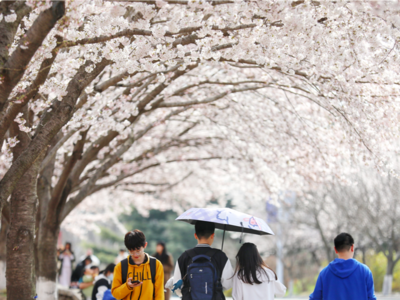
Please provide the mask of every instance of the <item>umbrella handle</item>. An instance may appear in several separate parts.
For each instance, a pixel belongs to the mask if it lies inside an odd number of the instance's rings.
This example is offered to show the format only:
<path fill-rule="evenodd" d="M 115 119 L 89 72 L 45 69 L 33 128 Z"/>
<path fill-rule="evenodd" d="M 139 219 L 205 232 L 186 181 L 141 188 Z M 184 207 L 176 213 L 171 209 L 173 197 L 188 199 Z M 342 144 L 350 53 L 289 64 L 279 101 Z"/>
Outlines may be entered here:
<path fill-rule="evenodd" d="M 224 225 L 224 229 L 222 241 L 221 252 L 223 249 L 225 235 L 226 225 Z"/>
<path fill-rule="evenodd" d="M 242 227 L 241 235 L 240 240 L 240 244 L 242 244 L 243 233 L 244 227 L 243 229 L 243 224 L 241 221 L 240 223 Z"/>

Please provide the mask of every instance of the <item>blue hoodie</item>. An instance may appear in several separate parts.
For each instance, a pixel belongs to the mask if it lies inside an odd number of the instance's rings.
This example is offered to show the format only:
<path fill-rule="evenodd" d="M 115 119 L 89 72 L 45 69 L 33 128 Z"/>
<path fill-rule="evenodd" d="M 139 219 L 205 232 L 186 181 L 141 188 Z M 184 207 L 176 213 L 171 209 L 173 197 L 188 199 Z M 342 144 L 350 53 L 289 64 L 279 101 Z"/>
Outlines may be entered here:
<path fill-rule="evenodd" d="M 346 260 L 342 259 L 336 259 L 320 272 L 314 291 L 310 296 L 309 300 L 376 300 L 374 292 L 374 285 L 371 271 L 368 267 L 354 259 L 350 259 Z"/>

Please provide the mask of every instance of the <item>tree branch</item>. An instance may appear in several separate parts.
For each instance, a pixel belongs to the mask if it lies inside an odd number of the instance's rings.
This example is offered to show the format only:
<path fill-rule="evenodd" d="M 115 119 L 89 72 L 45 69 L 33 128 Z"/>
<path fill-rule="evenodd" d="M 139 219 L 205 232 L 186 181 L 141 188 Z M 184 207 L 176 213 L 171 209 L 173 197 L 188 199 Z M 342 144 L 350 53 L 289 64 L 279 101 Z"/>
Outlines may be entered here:
<path fill-rule="evenodd" d="M 126 2 L 137 3 L 156 4 L 156 0 L 106 0 L 104 1 L 115 2 Z M 236 2 L 233 0 L 204 0 L 214 6 L 226 4 L 233 4 Z M 187 5 L 189 1 L 185 0 L 163 0 L 169 4 L 186 5 Z"/>
<path fill-rule="evenodd" d="M 15 118 L 21 110 L 31 99 L 35 97 L 40 87 L 46 80 L 50 71 L 52 65 L 56 58 L 59 50 L 55 47 L 51 53 L 51 58 L 46 59 L 43 61 L 36 77 L 30 86 L 26 89 L 27 90 L 23 93 L 18 94 L 15 98 L 11 100 L 12 104 L 8 108 L 5 114 L 0 122 L 0 145 L 2 145 L 5 135 L 11 123 Z M 60 41 L 63 39 L 57 35 L 57 40 Z"/>
<path fill-rule="evenodd" d="M 88 181 L 80 190 L 78 194 L 67 202 L 62 212 L 60 220 L 62 221 L 77 205 L 83 201 L 97 181 L 105 172 L 121 159 L 122 155 L 132 146 L 135 141 L 141 137 L 152 128 L 153 128 L 156 123 L 161 123 L 165 121 L 171 117 L 180 113 L 187 109 L 180 109 L 175 111 L 174 111 L 169 114 L 161 120 L 157 120 L 157 121 L 149 125 L 134 137 L 129 137 L 121 147 L 117 150 L 115 154 L 110 157 L 103 165 L 96 169 L 96 171 L 90 177 Z"/>
<path fill-rule="evenodd" d="M 70 131 L 57 142 L 57 143 L 50 151 L 42 162 L 40 169 L 40 172 L 42 172 L 45 167 L 51 162 L 56 155 L 58 150 L 64 145 L 64 143 L 78 131 L 78 129 L 74 129 Z"/>
<path fill-rule="evenodd" d="M 49 204 L 49 211 L 52 212 L 56 211 L 56 207 L 59 205 L 62 194 L 67 182 L 69 176 L 76 162 L 81 159 L 84 146 L 86 140 L 86 136 L 89 130 L 89 129 L 80 133 L 81 138 L 75 145 L 72 154 L 64 168 L 55 187 L 54 188 L 52 193 L 52 197 Z"/>
<path fill-rule="evenodd" d="M 208 98 L 204 100 L 194 100 L 186 102 L 171 102 L 173 103 L 161 102 L 158 106 L 159 108 L 164 107 L 181 107 L 210 103 L 216 101 L 230 94 L 242 92 L 247 91 L 256 90 L 264 88 L 268 87 L 267 86 L 263 86 L 261 87 L 249 87 L 238 89 L 234 89 L 230 91 L 227 91 L 213 97 Z"/>
<path fill-rule="evenodd" d="M 5 103 L 14 87 L 18 84 L 24 73 L 27 66 L 38 49 L 42 44 L 43 41 L 59 19 L 64 15 L 65 9 L 64 1 L 54 1 L 51 7 L 40 14 L 35 21 L 26 34 L 26 37 L 21 40 L 20 44 L 4 65 L 4 68 L 0 69 L 0 74 L 3 78 L 3 82 L 0 86 L 0 111 L 2 111 Z"/>
<path fill-rule="evenodd" d="M 81 66 L 75 76 L 72 78 L 67 87 L 67 95 L 60 101 L 57 100 L 53 101 L 51 112 L 48 111 L 44 113 L 33 138 L 26 150 L 15 160 L 0 182 L 0 209 L 14 188 L 18 181 L 29 168 L 42 152 L 46 150 L 51 141 L 59 131 L 71 118 L 74 111 L 74 107 L 79 96 L 89 83 L 91 83 L 104 68 L 112 62 L 104 59 L 95 66 L 90 60 Z M 94 65 L 94 69 L 89 73 L 85 71 L 85 68 Z"/>

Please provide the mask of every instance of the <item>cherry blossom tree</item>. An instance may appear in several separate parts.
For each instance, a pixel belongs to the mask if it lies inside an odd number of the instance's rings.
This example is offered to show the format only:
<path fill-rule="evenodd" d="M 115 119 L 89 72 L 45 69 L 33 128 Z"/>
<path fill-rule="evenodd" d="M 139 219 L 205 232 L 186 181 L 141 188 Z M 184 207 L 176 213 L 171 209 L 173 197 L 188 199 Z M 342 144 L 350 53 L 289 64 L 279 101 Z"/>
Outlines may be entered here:
<path fill-rule="evenodd" d="M 112 186 L 125 193 L 135 192 L 144 207 L 157 204 L 168 198 L 177 201 L 189 199 L 198 204 L 207 194 L 224 192 L 241 182 L 252 183 L 242 189 L 250 195 L 261 195 L 267 191 L 273 193 L 289 187 L 300 192 L 309 182 L 320 183 L 343 174 L 341 170 L 354 162 L 373 164 L 382 170 L 392 170 L 388 159 L 396 147 L 399 114 L 397 62 L 398 58 L 396 4 L 290 1 L 286 2 L 252 1 L 114 1 L 75 1 L 37 3 L 33 1 L 1 3 L 1 25 L 7 34 L 1 37 L 2 70 L 0 88 L 0 139 L 2 147 L 2 178 L 0 182 L 0 211 L 10 223 L 7 244 L 7 287 L 10 299 L 21 298 L 21 277 L 25 281 L 33 276 L 32 243 L 36 240 L 38 291 L 41 298 L 55 293 L 55 245 L 60 223 L 87 197 Z M 24 295 L 34 296 L 33 280 L 23 285 Z M 18 262 L 30 266 L 17 276 Z"/>

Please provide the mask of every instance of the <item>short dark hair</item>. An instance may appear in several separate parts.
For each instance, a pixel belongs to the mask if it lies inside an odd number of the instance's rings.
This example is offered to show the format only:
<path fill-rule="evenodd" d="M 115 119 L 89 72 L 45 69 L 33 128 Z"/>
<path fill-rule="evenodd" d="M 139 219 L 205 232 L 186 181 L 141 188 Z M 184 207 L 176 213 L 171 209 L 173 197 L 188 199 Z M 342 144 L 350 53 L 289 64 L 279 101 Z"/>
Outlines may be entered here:
<path fill-rule="evenodd" d="M 197 236 L 199 239 L 202 238 L 208 239 L 215 231 L 215 224 L 210 222 L 201 221 L 197 221 L 195 224 L 195 232 Z"/>
<path fill-rule="evenodd" d="M 354 240 L 352 236 L 350 234 L 346 233 L 340 233 L 334 240 L 335 250 L 336 248 L 337 252 L 341 252 L 350 250 L 351 246 L 354 245 Z"/>
<path fill-rule="evenodd" d="M 140 249 L 140 248 L 145 246 L 146 242 L 146 240 L 145 236 L 143 232 L 137 229 L 136 229 L 133 231 L 128 232 L 125 236 L 124 242 L 127 249 L 130 250 L 135 250 Z"/>
<path fill-rule="evenodd" d="M 90 256 L 86 256 L 88 257 L 85 257 L 84 261 L 89 261 L 91 264 L 92 260 Z"/>

